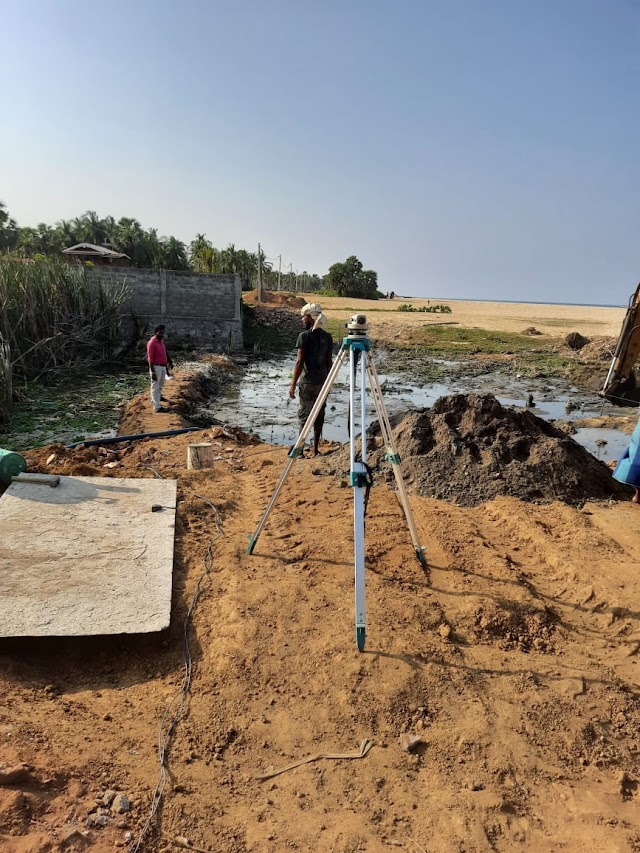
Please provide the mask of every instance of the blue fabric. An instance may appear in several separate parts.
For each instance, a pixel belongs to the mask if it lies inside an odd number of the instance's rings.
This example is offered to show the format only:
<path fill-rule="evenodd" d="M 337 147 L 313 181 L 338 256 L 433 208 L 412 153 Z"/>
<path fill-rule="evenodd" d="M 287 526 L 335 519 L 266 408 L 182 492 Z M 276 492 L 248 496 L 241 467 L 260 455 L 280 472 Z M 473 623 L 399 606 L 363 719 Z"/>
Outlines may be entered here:
<path fill-rule="evenodd" d="M 613 477 L 619 481 L 640 489 L 640 418 L 631 436 L 630 443 L 628 447 L 619 461 L 613 473 Z"/>

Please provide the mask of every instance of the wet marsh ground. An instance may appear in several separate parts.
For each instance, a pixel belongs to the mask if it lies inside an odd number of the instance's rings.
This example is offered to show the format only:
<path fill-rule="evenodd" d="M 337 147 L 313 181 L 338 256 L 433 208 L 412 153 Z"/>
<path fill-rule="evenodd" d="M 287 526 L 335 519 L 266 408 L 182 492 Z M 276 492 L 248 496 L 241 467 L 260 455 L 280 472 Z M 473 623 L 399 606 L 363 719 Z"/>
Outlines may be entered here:
<path fill-rule="evenodd" d="M 602 430 L 592 423 L 603 415 L 603 402 L 596 394 L 579 389 L 563 376 L 544 373 L 533 377 L 516 370 L 513 364 L 490 359 L 479 361 L 444 359 L 412 351 L 384 350 L 374 355 L 387 409 L 392 417 L 412 409 L 431 406 L 438 398 L 453 393 L 494 394 L 503 405 L 523 408 L 532 401 L 532 411 L 543 419 L 567 422 L 567 428 L 581 444 L 603 461 L 617 458 L 628 442 L 628 410 L 606 405 L 605 411 L 610 417 L 609 429 Z M 247 369 L 242 380 L 227 389 L 207 409 L 209 416 L 254 433 L 268 443 L 292 445 L 298 433 L 297 400 L 291 400 L 288 394 L 295 358 L 291 351 L 288 355 L 254 362 Z M 348 441 L 347 423 L 349 398 L 348 372 L 342 369 L 328 398 L 323 437 L 331 441 Z M 372 400 L 368 398 L 368 423 L 376 418 Z M 589 421 L 589 427 L 580 427 L 582 420 Z"/>
<path fill-rule="evenodd" d="M 35 446 L 56 442 L 70 443 L 80 440 L 88 435 L 115 433 L 123 404 L 148 384 L 147 372 L 143 369 L 129 367 L 116 372 L 96 372 L 71 375 L 57 381 L 23 383 L 14 388 L 15 399 L 10 423 L 0 429 L 0 447 L 20 452 Z"/>
<path fill-rule="evenodd" d="M 389 411 L 394 415 L 412 408 L 432 405 L 438 397 L 454 392 L 492 393 L 507 405 L 524 406 L 532 394 L 536 413 L 547 419 L 571 420 L 578 429 L 580 419 L 600 417 L 605 413 L 620 421 L 630 411 L 603 404 L 594 391 L 606 371 L 607 362 L 582 365 L 557 337 L 431 323 L 407 328 L 399 339 L 372 344 Z M 97 371 L 52 382 L 18 386 L 11 424 L 0 433 L 0 446 L 19 451 L 56 441 L 68 443 L 90 436 L 104 436 L 116 431 L 123 402 L 146 387 L 148 380 L 144 366 L 137 363 L 110 373 Z M 245 342 L 250 353 L 256 353 L 244 375 L 204 409 L 203 415 L 252 431 L 268 442 L 290 444 L 297 434 L 297 403 L 287 397 L 293 366 L 296 317 L 292 315 L 293 331 L 258 327 L 253 323 L 254 311 L 245 309 Z M 345 441 L 348 398 L 347 376 L 340 376 L 329 400 L 324 434 L 326 439 Z M 602 459 L 616 458 L 627 439 L 615 423 L 605 437 L 594 424 L 586 431 L 579 429 L 578 438 Z M 336 350 L 345 333 L 345 308 L 339 318 L 330 314 L 327 329 L 332 335 Z"/>

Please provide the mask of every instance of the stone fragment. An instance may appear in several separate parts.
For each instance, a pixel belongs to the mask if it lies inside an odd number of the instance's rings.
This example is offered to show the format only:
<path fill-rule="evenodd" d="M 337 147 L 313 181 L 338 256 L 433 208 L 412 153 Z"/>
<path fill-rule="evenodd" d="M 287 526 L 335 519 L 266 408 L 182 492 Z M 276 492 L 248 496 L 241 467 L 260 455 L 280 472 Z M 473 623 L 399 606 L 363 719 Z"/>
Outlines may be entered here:
<path fill-rule="evenodd" d="M 2 769 L 0 769 L 0 786 L 10 786 L 31 783 L 35 782 L 27 765 L 22 764 Z"/>
<path fill-rule="evenodd" d="M 115 797 L 112 803 L 111 808 L 112 813 L 117 814 L 123 814 L 129 812 L 131 808 L 131 803 L 128 797 L 122 793 L 118 793 Z"/>
<path fill-rule="evenodd" d="M 400 735 L 399 740 L 401 748 L 406 752 L 411 753 L 416 751 L 418 747 L 425 744 L 425 742 L 421 736 L 408 733 L 404 733 Z"/>
<path fill-rule="evenodd" d="M 451 638 L 452 630 L 451 626 L 443 622 L 438 628 L 438 633 L 440 637 L 444 640 L 448 640 Z"/>
<path fill-rule="evenodd" d="M 80 839 L 82 834 L 79 828 L 75 826 L 71 826 L 63 829 L 60 834 L 60 841 L 61 845 L 65 845 L 71 843 Z"/>
<path fill-rule="evenodd" d="M 103 806 L 107 807 L 111 806 L 112 803 L 118 792 L 109 788 L 103 795 L 100 801 Z"/>
<path fill-rule="evenodd" d="M 578 597 L 579 603 L 584 605 L 593 599 L 595 594 L 594 589 L 592 585 L 588 585 L 582 589 Z"/>

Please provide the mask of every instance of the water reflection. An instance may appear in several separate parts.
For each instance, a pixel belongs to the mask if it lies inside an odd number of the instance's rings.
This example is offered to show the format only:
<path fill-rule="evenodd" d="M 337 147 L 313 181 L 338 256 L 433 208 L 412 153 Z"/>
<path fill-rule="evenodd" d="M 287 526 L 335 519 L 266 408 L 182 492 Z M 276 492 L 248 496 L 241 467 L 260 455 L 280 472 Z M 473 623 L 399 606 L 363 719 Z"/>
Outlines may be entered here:
<path fill-rule="evenodd" d="M 294 442 L 298 432 L 297 403 L 289 398 L 288 393 L 295 359 L 293 355 L 285 358 L 253 364 L 248 368 L 242 381 L 215 400 L 210 410 L 216 418 L 253 432 L 266 442 L 288 445 Z M 504 406 L 525 408 L 533 384 L 531 380 L 506 377 L 500 373 L 457 379 L 450 382 L 421 385 L 411 381 L 406 375 L 380 372 L 386 406 L 391 416 L 415 408 L 430 406 L 440 397 L 453 393 L 493 393 Z M 595 396 L 585 395 L 550 378 L 534 396 L 535 407 L 531 410 L 538 416 L 548 420 L 557 419 L 595 417 L 601 415 L 602 401 Z M 323 435 L 325 439 L 343 442 L 348 441 L 348 375 L 345 368 L 339 376 L 327 400 L 327 411 Z M 628 442 L 628 436 L 615 429 L 578 429 L 574 438 L 604 461 L 617 457 Z M 368 416 L 369 423 L 376 419 L 373 401 L 369 397 Z M 626 410 L 608 406 L 607 414 L 629 414 Z"/>

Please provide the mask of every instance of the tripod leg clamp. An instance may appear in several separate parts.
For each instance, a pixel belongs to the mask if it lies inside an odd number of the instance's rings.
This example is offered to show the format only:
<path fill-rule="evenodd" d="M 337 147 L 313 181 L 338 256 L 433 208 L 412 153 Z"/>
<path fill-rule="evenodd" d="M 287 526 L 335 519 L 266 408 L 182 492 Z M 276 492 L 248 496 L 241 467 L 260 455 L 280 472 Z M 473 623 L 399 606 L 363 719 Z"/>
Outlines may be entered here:
<path fill-rule="evenodd" d="M 350 486 L 358 488 L 366 488 L 372 486 L 371 475 L 366 471 L 350 471 Z"/>

